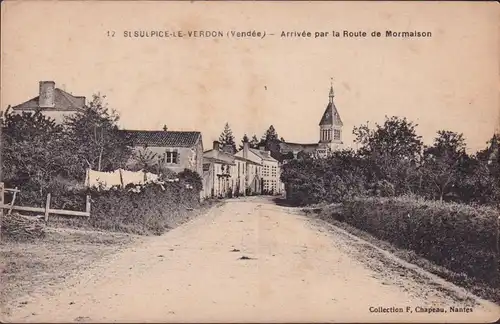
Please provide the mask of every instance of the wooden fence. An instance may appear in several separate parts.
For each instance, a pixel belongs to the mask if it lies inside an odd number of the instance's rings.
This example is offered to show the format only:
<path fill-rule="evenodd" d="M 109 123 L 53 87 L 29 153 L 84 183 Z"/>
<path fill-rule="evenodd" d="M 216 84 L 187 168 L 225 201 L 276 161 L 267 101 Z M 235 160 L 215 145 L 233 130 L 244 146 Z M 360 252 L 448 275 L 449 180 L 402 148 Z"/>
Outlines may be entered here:
<path fill-rule="evenodd" d="M 15 189 L 5 188 L 3 182 L 0 182 L 0 216 L 3 216 L 3 209 L 9 209 L 8 214 L 10 214 L 12 210 L 21 211 L 40 213 L 44 214 L 45 221 L 47 222 L 50 214 L 66 216 L 90 217 L 91 203 L 89 194 L 86 199 L 86 206 L 85 211 L 77 211 L 58 209 L 50 209 L 51 194 L 48 192 L 46 201 L 45 208 L 38 207 L 14 206 L 16 195 L 21 192 L 16 187 Z M 4 196 L 6 191 L 9 192 L 13 192 L 13 197 L 11 203 L 7 205 L 4 202 Z"/>

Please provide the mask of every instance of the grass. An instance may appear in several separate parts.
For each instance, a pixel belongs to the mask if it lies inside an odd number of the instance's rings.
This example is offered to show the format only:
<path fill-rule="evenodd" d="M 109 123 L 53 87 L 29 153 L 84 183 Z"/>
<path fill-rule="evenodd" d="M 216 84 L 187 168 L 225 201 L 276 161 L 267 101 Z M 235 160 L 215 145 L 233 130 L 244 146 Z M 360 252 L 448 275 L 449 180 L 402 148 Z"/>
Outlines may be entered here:
<path fill-rule="evenodd" d="M 336 220 L 331 214 L 341 212 L 341 204 L 336 204 L 321 208 L 308 208 L 302 209 L 306 215 L 318 218 L 342 229 L 380 248 L 390 252 L 401 259 L 408 262 L 416 265 L 427 271 L 440 277 L 456 285 L 464 288 L 476 295 L 484 299 L 500 304 L 500 287 L 495 287 L 487 284 L 477 278 L 469 276 L 464 273 L 457 273 L 435 263 L 423 257 L 418 255 L 413 251 L 397 247 L 390 243 L 376 237 L 369 233 L 344 222 Z"/>
<path fill-rule="evenodd" d="M 161 213 L 155 213 L 151 211 L 152 217 L 140 217 L 135 218 L 127 217 L 105 217 L 100 212 L 97 221 L 90 220 L 85 217 L 66 217 L 54 215 L 49 217 L 49 222 L 50 226 L 60 228 L 74 228 L 92 230 L 101 230 L 113 232 L 117 232 L 140 235 L 161 235 L 205 212 L 213 206 L 222 203 L 217 200 L 206 200 L 201 203 L 195 208 L 190 208 L 182 210 L 166 210 Z M 144 213 L 149 213 L 145 209 Z M 162 208 L 160 205 L 156 208 Z M 162 207 L 166 209 L 170 207 Z"/>
<path fill-rule="evenodd" d="M 2 287 L 0 294 L 0 305 L 4 306 L 1 312 L 8 312 L 11 307 L 23 307 L 28 301 L 21 299 L 39 289 L 55 286 L 69 277 L 79 274 L 107 256 L 113 254 L 142 240 L 141 236 L 129 234 L 158 235 L 183 224 L 205 212 L 209 208 L 224 203 L 217 201 L 205 201 L 197 208 L 169 219 L 167 226 L 159 228 L 157 233 L 142 231 L 144 227 L 139 223 L 123 224 L 117 224 L 104 230 L 94 228 L 87 218 L 54 216 L 49 216 L 49 226 L 45 227 L 46 237 L 30 242 L 0 242 L 0 280 Z M 18 304 L 13 304 L 14 300 Z"/>
<path fill-rule="evenodd" d="M 84 270 L 97 261 L 135 242 L 138 238 L 127 234 L 57 228 L 46 228 L 47 232 L 46 237 L 29 243 L 9 242 L 0 243 L 0 278 L 2 285 L 0 296 L 0 303 L 7 306 L 1 312 L 8 312 L 10 307 L 20 307 L 27 302 L 22 300 L 16 305 L 12 305 L 13 300 L 17 300 L 23 296 L 34 292 L 41 287 L 54 286 L 65 279 Z"/>

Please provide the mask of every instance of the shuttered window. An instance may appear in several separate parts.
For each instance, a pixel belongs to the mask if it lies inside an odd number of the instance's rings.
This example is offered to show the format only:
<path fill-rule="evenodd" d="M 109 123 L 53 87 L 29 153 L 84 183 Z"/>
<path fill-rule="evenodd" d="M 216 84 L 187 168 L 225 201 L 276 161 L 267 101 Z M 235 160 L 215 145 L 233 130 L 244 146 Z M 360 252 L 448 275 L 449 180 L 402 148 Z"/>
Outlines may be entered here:
<path fill-rule="evenodd" d="M 165 162 L 169 164 L 175 164 L 179 163 L 179 155 L 177 150 L 170 150 L 172 151 L 167 151 L 165 154 Z"/>

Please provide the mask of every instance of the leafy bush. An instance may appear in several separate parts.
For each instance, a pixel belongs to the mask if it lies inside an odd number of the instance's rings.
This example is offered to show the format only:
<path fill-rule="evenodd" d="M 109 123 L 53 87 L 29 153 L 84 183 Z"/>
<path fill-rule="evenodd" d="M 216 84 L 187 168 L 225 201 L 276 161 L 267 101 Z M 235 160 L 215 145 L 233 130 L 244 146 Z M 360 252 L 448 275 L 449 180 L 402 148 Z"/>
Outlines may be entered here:
<path fill-rule="evenodd" d="M 135 186 L 127 190 L 91 191 L 92 203 L 92 214 L 90 221 L 92 226 L 98 228 L 117 231 L 124 231 L 139 234 L 153 234 L 158 235 L 162 233 L 167 229 L 172 227 L 179 221 L 188 215 L 190 210 L 199 206 L 199 192 L 193 189 L 186 188 L 186 184 L 180 181 L 178 182 L 170 182 L 163 185 L 153 184 L 149 184 L 142 186 Z"/>
<path fill-rule="evenodd" d="M 498 211 L 488 207 L 475 207 L 457 204 L 423 200 L 412 197 L 400 197 L 396 198 L 356 198 L 344 202 L 340 213 L 336 213 L 335 218 L 370 233 L 378 238 L 388 241 L 399 247 L 414 251 L 418 254 L 436 263 L 456 272 L 467 274 L 491 284 L 499 284 L 499 265 L 496 256 L 497 233 L 499 229 L 497 223 Z"/>
<path fill-rule="evenodd" d="M 291 203 L 298 205 L 304 205 L 313 204 L 321 202 L 338 202 L 349 197 L 357 195 L 363 195 L 365 190 L 364 185 L 366 181 L 362 169 L 362 162 L 352 150 L 335 151 L 332 156 L 327 159 L 313 159 L 309 158 L 293 160 L 285 164 L 282 168 L 281 179 L 285 184 L 286 188 L 287 198 Z"/>
<path fill-rule="evenodd" d="M 178 174 L 178 178 L 183 182 L 192 186 L 194 190 L 198 192 L 202 191 L 203 187 L 203 182 L 201 176 L 195 171 L 189 169 L 185 169 Z"/>
<path fill-rule="evenodd" d="M 84 211 L 86 204 L 86 196 L 91 195 L 91 215 L 90 219 L 52 216 L 48 218 L 57 222 L 69 225 L 99 228 L 100 229 L 146 235 L 153 234 L 158 235 L 162 233 L 188 217 L 194 209 L 200 208 L 199 192 L 185 181 L 181 180 L 161 183 L 149 183 L 145 185 L 128 185 L 124 188 L 114 187 L 109 190 L 103 190 L 99 188 L 86 189 L 74 184 L 60 180 L 53 182 L 49 190 L 52 196 L 51 201 L 51 208 Z M 18 197 L 22 197 L 22 205 L 43 207 L 45 203 L 45 197 L 40 197 L 38 192 L 32 192 L 24 190 Z"/>

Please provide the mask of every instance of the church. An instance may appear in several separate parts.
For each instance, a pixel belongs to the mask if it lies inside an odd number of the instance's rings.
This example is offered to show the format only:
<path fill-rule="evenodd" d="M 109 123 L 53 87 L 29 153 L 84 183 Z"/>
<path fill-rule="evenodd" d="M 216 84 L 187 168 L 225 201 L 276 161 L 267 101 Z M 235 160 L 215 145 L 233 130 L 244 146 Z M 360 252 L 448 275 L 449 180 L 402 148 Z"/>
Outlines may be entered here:
<path fill-rule="evenodd" d="M 319 141 L 316 143 L 303 144 L 287 142 L 279 142 L 279 148 L 281 155 L 289 155 L 292 153 L 294 157 L 302 153 L 315 157 L 319 157 L 321 158 L 326 157 L 333 151 L 341 149 L 343 145 L 342 138 L 342 131 L 343 123 L 334 102 L 334 94 L 333 83 L 330 88 L 329 96 L 329 100 L 325 110 L 319 123 Z"/>

